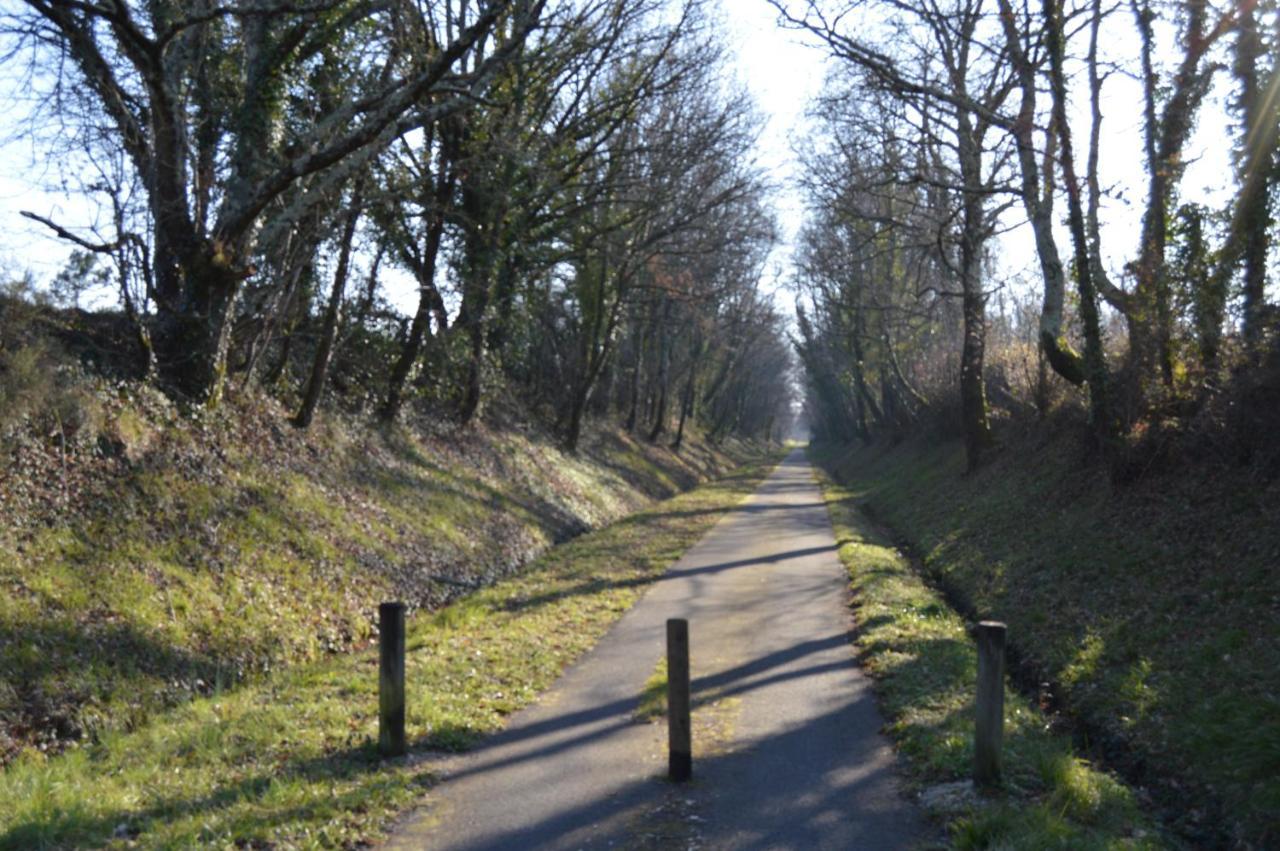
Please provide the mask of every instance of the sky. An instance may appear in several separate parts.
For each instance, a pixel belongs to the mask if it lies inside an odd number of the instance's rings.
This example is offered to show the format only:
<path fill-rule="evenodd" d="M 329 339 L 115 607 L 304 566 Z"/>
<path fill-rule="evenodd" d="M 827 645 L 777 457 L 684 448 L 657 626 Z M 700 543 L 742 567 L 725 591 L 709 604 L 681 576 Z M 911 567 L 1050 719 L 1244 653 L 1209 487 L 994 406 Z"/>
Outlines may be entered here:
<path fill-rule="evenodd" d="M 782 235 L 765 275 L 764 289 L 774 292 L 780 307 L 787 309 L 792 297 L 785 291 L 792 246 L 804 217 L 803 197 L 797 187 L 799 166 L 792 147 L 803 130 L 806 104 L 820 91 L 828 61 L 823 50 L 799 33 L 777 26 L 777 13 L 766 0 L 717 0 L 734 56 L 733 67 L 738 80 L 750 90 L 766 120 L 756 151 L 757 161 L 777 187 L 773 202 Z M 28 269 L 45 280 L 62 268 L 70 248 L 38 224 L 21 217 L 18 211 L 28 209 L 74 226 L 91 222 L 93 213 L 71 196 L 43 188 L 56 177 L 56 169 L 43 164 L 29 142 L 0 143 L 0 261 L 7 277 Z M 1135 82 L 1117 78 L 1106 88 L 1104 182 L 1126 187 L 1129 198 L 1141 199 L 1142 185 L 1139 91 Z M 1210 104 L 1190 148 L 1192 161 L 1183 184 L 1185 195 L 1209 201 L 1220 200 L 1230 186 L 1230 149 L 1222 142 L 1224 118 L 1220 92 L 1218 105 Z M 1104 210 L 1106 248 L 1112 268 L 1119 268 L 1136 247 L 1141 204 L 1115 201 Z M 1036 280 L 1038 272 L 1030 230 L 1023 224 L 1000 237 L 997 276 Z M 411 283 L 392 281 L 394 301 L 411 313 L 415 296 Z M 4 104 L 11 123 L 21 104 Z M 15 129 L 0 121 L 0 139 Z M 1132 46 L 1120 43 L 1111 48 L 1119 54 Z M 1087 126 L 1086 114 L 1077 126 Z"/>
<path fill-rule="evenodd" d="M 798 187 L 800 172 L 794 148 L 802 131 L 807 104 L 821 89 L 827 62 L 824 52 L 805 42 L 799 34 L 778 27 L 776 10 L 765 0 L 720 0 L 730 45 L 735 55 L 734 67 L 740 80 L 751 92 L 766 120 L 757 148 L 758 161 L 777 186 L 773 202 L 781 233 L 782 244 L 775 250 L 765 282 L 766 288 L 779 289 L 787 277 L 792 246 L 805 216 L 803 196 Z"/>

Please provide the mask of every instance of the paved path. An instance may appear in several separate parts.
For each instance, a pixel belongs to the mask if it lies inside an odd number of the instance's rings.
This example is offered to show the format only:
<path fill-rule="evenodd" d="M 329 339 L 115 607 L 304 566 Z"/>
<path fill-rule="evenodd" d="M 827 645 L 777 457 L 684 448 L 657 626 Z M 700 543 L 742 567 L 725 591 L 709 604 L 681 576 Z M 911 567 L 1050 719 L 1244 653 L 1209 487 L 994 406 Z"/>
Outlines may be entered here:
<path fill-rule="evenodd" d="M 847 636 L 849 625 L 845 584 L 826 510 L 802 451 L 796 450 L 743 505 L 728 514 L 629 611 L 596 647 L 534 705 L 512 716 L 507 730 L 444 766 L 445 778 L 388 845 L 394 849 L 529 849 L 538 848 L 905 849 L 930 836 L 921 817 L 898 793 L 891 750 L 878 732 L 882 724 L 867 681 L 857 668 Z M 663 653 L 667 617 L 689 618 L 694 698 L 705 701 L 695 713 L 695 782 L 675 787 L 665 781 L 665 726 L 632 719 L 642 687 Z"/>

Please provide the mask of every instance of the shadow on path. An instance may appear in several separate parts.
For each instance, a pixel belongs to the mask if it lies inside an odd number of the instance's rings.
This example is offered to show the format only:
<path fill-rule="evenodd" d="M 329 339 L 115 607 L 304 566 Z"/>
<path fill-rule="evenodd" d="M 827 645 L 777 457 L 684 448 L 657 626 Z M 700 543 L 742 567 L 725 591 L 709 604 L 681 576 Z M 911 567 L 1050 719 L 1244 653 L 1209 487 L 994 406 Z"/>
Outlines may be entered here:
<path fill-rule="evenodd" d="M 583 848 L 643 848 L 732 847 L 736 849 L 798 849 L 837 848 L 873 851 L 903 848 L 900 826 L 903 808 L 898 800 L 883 800 L 883 806 L 866 805 L 868 786 L 883 781 L 877 774 L 879 764 L 858 765 L 859 752 L 829 747 L 813 748 L 814 742 L 830 742 L 832 730 L 846 724 L 850 707 L 847 703 L 767 741 L 751 743 L 739 751 L 695 761 L 693 782 L 675 787 L 660 774 L 588 800 L 539 822 L 474 841 L 448 846 L 459 851 L 511 851 L 538 848 L 584 830 L 592 831 Z M 807 753 L 814 757 L 783 777 L 773 773 L 769 798 L 732 807 L 732 818 L 715 817 L 721 783 L 759 763 L 765 750 L 778 754 Z M 692 799 L 711 806 L 713 817 L 685 818 L 682 823 L 670 824 L 671 813 L 686 809 Z M 850 818 L 851 802 L 860 801 L 856 819 Z M 687 806 L 669 806 L 672 795 Z M 871 702 L 869 693 L 856 700 Z"/>
<path fill-rule="evenodd" d="M 562 715 L 495 734 L 471 752 L 471 766 L 449 773 L 450 782 L 585 746 L 639 723 L 633 716 L 641 699 L 638 695 L 600 705 L 587 710 Z M 765 677 L 760 675 L 812 654 L 847 645 L 849 636 L 840 634 L 794 646 L 716 674 L 691 680 L 692 701 L 696 704 L 711 698 L 739 696 L 761 687 L 854 666 L 852 655 L 845 661 L 827 663 L 781 672 Z M 544 745 L 531 744 L 529 750 L 522 750 L 518 755 L 491 761 L 485 759 L 485 752 L 517 743 L 544 738 L 551 740 Z M 596 725 L 602 722 L 610 722 L 604 727 L 597 727 L 589 732 L 566 740 L 557 736 L 574 728 Z"/>

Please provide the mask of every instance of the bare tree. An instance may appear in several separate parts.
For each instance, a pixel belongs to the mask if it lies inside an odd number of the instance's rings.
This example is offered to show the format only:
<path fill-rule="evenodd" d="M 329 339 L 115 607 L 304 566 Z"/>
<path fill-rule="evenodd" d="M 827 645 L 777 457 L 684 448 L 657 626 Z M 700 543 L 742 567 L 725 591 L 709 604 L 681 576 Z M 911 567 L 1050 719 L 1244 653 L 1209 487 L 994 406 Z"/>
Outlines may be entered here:
<path fill-rule="evenodd" d="M 166 376 L 180 392 L 216 404 L 222 391 L 232 324 L 243 281 L 254 275 L 254 256 L 269 207 L 305 179 L 307 187 L 269 217 L 273 227 L 286 229 L 391 140 L 414 127 L 440 120 L 472 103 L 537 23 L 545 0 L 499 0 L 478 3 L 476 14 L 445 43 L 414 37 L 427 29 L 413 24 L 436 15 L 435 5 L 399 0 L 391 3 L 335 0 L 313 4 L 250 0 L 242 4 L 26 0 L 6 23 L 10 30 L 26 36 L 42 55 L 61 55 L 92 93 L 145 187 L 154 231 L 155 299 L 160 312 L 157 342 Z M 348 82 L 338 100 L 311 99 L 310 138 L 296 149 L 282 149 L 277 143 L 284 99 L 312 83 L 307 73 L 309 60 L 337 44 L 354 57 Z M 238 54 L 243 74 L 217 76 L 216 69 Z M 484 61 L 467 66 L 463 58 L 491 40 Z"/>
<path fill-rule="evenodd" d="M 994 28 L 982 0 L 959 0 L 948 5 L 885 2 L 883 6 L 892 16 L 884 36 L 902 46 L 892 53 L 855 21 L 842 22 L 843 14 L 829 14 L 825 4 L 812 0 L 798 4 L 772 0 L 786 21 L 819 37 L 833 55 L 858 67 L 860 85 L 906 102 L 916 117 L 914 131 L 936 151 L 935 162 L 951 174 L 935 172 L 932 179 L 944 183 L 943 189 L 954 196 L 959 222 L 954 237 L 943 238 L 940 258 L 951 267 L 959 281 L 964 323 L 960 376 L 962 415 L 970 468 L 976 467 L 991 442 L 984 378 L 986 288 L 981 273 L 985 244 L 994 233 L 1004 205 L 991 203 L 992 197 L 1006 191 L 1008 152 L 1007 135 L 993 132 L 1006 123 L 998 117 L 1014 86 L 1003 47 L 989 40 Z M 867 4 L 849 4 L 844 13 L 866 13 Z"/>

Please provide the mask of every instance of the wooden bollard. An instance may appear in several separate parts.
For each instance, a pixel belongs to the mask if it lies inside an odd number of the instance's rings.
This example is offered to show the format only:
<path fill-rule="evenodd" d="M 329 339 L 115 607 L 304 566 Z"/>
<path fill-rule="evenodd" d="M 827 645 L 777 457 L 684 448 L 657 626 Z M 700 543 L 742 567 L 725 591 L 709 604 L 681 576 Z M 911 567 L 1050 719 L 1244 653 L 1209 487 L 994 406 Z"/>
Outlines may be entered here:
<path fill-rule="evenodd" d="M 979 622 L 976 635 L 978 655 L 975 730 L 974 779 L 976 785 L 984 787 L 998 786 L 1001 780 L 1001 754 L 1003 735 L 1003 717 L 1006 627 L 1004 623 L 992 621 Z"/>
<path fill-rule="evenodd" d="M 668 707 L 669 747 L 669 779 L 674 782 L 688 781 L 692 775 L 690 675 L 688 622 L 684 619 L 670 619 L 666 621 L 667 633 Z"/>
<path fill-rule="evenodd" d="M 379 607 L 380 656 L 379 687 L 379 753 L 385 757 L 403 756 L 407 750 L 405 727 L 405 604 L 400 602 L 384 602 Z"/>

